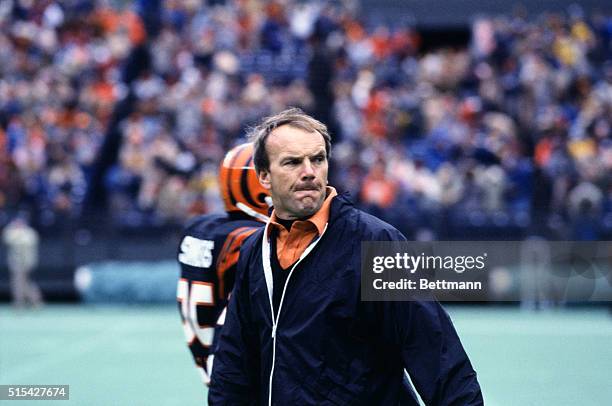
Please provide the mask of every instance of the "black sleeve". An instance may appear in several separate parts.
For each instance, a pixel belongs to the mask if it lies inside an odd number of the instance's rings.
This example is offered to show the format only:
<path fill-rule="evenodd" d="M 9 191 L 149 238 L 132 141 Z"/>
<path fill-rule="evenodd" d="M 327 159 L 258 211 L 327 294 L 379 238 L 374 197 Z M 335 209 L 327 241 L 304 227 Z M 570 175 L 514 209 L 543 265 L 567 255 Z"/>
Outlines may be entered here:
<path fill-rule="evenodd" d="M 217 277 L 214 271 L 214 263 L 211 259 L 209 264 L 205 257 L 209 255 L 212 259 L 212 240 L 203 240 L 186 233 L 181 238 L 177 259 L 181 270 L 181 274 L 177 288 L 177 295 L 178 307 L 187 344 L 196 366 L 202 378 L 204 384 L 208 384 L 210 377 L 209 365 L 212 360 L 211 355 L 214 341 L 215 325 L 224 305 L 217 294 Z"/>
<path fill-rule="evenodd" d="M 385 334 L 395 343 L 394 348 L 399 348 L 404 365 L 421 397 L 426 405 L 443 405 L 448 406 L 483 405 L 482 393 L 474 370 L 455 330 L 451 320 L 437 300 L 427 301 L 387 302 L 382 305 Z"/>
<path fill-rule="evenodd" d="M 463 406 L 484 404 L 480 386 L 475 372 L 457 334 L 450 318 L 439 302 L 431 295 L 425 294 L 420 300 L 380 302 L 377 307 L 385 338 L 392 342 L 394 348 L 399 348 L 404 366 L 422 399 L 426 405 Z M 386 230 L 379 240 L 405 241 L 404 237 L 398 230 Z"/>
<path fill-rule="evenodd" d="M 225 324 L 219 335 L 219 340 L 216 348 L 208 399 L 210 405 L 242 405 L 257 404 L 261 388 L 259 371 L 260 367 L 259 341 L 256 328 L 252 323 L 251 310 L 249 296 L 248 253 L 241 251 L 238 266 L 236 281 L 229 302 L 226 315 Z"/>

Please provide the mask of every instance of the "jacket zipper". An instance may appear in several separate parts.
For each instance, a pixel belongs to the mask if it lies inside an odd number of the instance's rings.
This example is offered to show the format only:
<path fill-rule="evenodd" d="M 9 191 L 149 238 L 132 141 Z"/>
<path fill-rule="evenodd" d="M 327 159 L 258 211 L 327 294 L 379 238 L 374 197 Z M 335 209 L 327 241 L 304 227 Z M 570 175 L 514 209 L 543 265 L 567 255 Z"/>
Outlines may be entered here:
<path fill-rule="evenodd" d="M 276 337 L 278 322 L 281 312 L 287 287 L 293 272 L 302 260 L 313 250 L 324 234 L 327 228 L 327 223 L 320 236 L 311 243 L 302 254 L 298 260 L 291 269 L 284 285 L 278 310 L 276 317 L 275 318 L 273 307 L 273 284 L 272 271 L 270 261 L 270 245 L 267 237 L 269 224 L 267 223 L 263 234 L 262 251 L 262 257 L 264 273 L 268 290 L 268 294 L 272 321 L 272 329 L 271 336 L 273 343 L 272 362 L 269 380 L 268 393 L 269 400 L 268 405 L 272 406 L 272 383 L 275 364 L 276 348 Z"/>

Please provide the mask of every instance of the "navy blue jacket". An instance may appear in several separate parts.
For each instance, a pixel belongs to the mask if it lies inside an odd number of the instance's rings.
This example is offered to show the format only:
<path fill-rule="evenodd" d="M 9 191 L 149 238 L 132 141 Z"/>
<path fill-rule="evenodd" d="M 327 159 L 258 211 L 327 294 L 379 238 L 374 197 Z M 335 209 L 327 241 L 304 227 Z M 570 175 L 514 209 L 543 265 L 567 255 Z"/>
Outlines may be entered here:
<path fill-rule="evenodd" d="M 209 405 L 264 404 L 291 405 L 415 405 L 404 375 L 405 368 L 426 405 L 482 405 L 483 401 L 476 375 L 447 314 L 437 301 L 409 302 L 364 302 L 360 300 L 360 254 L 362 241 L 406 240 L 399 231 L 378 219 L 354 208 L 343 195 L 332 200 L 329 221 L 325 232 L 306 252 L 290 274 L 274 329 L 263 253 L 267 249 L 263 239 L 265 230 L 259 230 L 246 240 L 242 248 L 238 265 L 238 275 L 217 349 L 209 394 Z"/>

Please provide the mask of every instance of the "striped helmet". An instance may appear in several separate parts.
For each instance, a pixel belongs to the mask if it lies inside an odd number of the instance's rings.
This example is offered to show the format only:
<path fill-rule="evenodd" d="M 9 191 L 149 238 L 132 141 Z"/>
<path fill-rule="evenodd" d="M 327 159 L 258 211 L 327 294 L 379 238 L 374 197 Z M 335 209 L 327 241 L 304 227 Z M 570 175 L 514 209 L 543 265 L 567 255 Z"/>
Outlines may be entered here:
<path fill-rule="evenodd" d="M 245 143 L 237 146 L 232 149 L 226 154 L 219 171 L 219 181 L 221 192 L 225 207 L 226 212 L 242 211 L 262 221 L 267 221 L 268 210 L 271 204 L 271 199 L 268 191 L 261 186 L 258 179 L 253 162 L 253 155 L 254 149 L 252 143 Z"/>

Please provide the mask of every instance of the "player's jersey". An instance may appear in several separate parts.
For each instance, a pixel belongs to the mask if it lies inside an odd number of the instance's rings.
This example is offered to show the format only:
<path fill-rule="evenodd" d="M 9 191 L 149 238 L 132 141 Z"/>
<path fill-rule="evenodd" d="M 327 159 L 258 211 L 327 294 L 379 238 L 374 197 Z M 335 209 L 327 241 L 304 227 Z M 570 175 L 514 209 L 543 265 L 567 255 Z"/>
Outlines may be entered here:
<path fill-rule="evenodd" d="M 245 239 L 264 224 L 242 214 L 221 215 L 211 214 L 197 217 L 184 229 L 178 252 L 178 259 L 181 269 L 181 275 L 177 289 L 177 298 L 184 331 L 188 344 L 204 383 L 208 384 L 211 371 L 215 340 L 219 329 L 223 324 L 228 297 L 233 287 L 240 248 Z"/>

